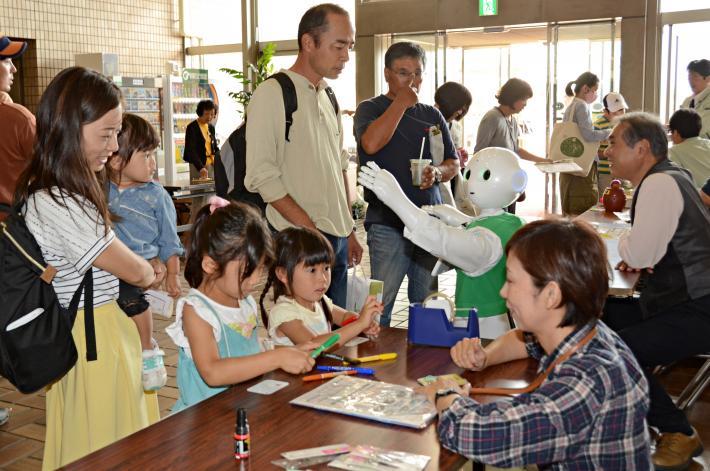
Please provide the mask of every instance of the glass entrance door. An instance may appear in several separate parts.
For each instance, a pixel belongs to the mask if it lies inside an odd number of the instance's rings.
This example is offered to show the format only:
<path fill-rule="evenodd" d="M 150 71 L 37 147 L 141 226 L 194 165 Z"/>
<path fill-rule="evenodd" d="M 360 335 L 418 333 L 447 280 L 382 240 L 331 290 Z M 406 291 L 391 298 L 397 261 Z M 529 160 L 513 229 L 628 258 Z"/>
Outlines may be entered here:
<path fill-rule="evenodd" d="M 590 71 L 598 76 L 600 81 L 597 102 L 591 104 L 592 120 L 603 111 L 602 98 L 611 91 L 618 91 L 619 79 L 620 44 L 618 26 L 615 19 L 609 21 L 567 24 L 550 24 L 548 32 L 549 40 L 549 85 L 547 131 L 547 143 L 555 123 L 561 122 L 566 108 L 573 99 L 565 94 L 566 85 L 585 71 Z M 558 186 L 555 174 L 545 177 L 545 211 L 555 213 L 558 209 Z M 628 105 L 634 108 L 635 104 L 631 103 Z"/>
<path fill-rule="evenodd" d="M 660 102 L 660 115 L 666 124 L 670 117 L 680 106 L 684 99 L 692 94 L 688 81 L 687 65 L 691 61 L 707 57 L 707 42 L 698 38 L 704 38 L 710 28 L 710 21 L 697 21 L 699 22 L 668 24 L 663 26 Z"/>

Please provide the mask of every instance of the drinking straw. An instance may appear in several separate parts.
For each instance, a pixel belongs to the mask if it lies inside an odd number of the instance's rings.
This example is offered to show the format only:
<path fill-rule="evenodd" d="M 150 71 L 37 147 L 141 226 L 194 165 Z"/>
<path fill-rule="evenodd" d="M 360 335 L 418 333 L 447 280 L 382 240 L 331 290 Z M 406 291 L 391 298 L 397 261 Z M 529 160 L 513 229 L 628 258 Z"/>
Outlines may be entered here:
<path fill-rule="evenodd" d="M 421 168 L 423 157 L 423 153 L 425 142 L 426 136 L 422 137 L 422 142 L 420 150 L 419 160 L 418 164 L 420 168 Z"/>

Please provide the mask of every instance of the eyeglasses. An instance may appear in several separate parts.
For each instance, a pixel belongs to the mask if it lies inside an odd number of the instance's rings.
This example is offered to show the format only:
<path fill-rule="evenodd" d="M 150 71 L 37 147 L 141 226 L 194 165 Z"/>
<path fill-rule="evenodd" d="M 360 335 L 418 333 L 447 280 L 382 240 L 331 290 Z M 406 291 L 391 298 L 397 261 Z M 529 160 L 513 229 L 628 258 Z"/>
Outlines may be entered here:
<path fill-rule="evenodd" d="M 395 71 L 395 73 L 400 79 L 405 80 L 420 79 L 424 76 L 424 72 L 420 70 L 413 72 L 409 72 L 405 70 L 397 70 L 399 71 Z"/>

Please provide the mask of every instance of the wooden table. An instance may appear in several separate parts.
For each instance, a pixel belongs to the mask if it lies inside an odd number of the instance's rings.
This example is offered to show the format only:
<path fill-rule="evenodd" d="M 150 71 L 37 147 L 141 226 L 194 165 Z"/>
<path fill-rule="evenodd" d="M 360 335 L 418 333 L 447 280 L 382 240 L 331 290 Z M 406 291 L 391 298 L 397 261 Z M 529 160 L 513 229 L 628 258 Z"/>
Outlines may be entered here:
<path fill-rule="evenodd" d="M 322 384 L 318 381 L 303 383 L 300 378 L 278 371 L 239 385 L 183 411 L 96 452 L 66 467 L 73 470 L 114 469 L 236 469 L 258 470 L 277 469 L 270 461 L 280 458 L 281 452 L 339 443 L 370 444 L 386 448 L 431 456 L 427 470 L 455 470 L 467 461 L 461 456 L 450 452 L 439 446 L 435 422 L 421 431 L 290 405 L 290 400 Z M 526 386 L 535 377 L 536 361 L 522 360 L 492 367 L 480 373 L 464 372 L 450 361 L 449 349 L 406 345 L 407 330 L 385 328 L 377 341 L 341 349 L 337 352 L 350 356 L 362 356 L 388 352 L 398 352 L 398 360 L 367 363 L 377 371 L 374 379 L 415 387 L 416 379 L 429 374 L 460 373 L 474 386 L 493 385 L 508 387 Z M 236 466 L 233 456 L 233 436 L 237 406 L 247 408 L 251 432 L 252 453 L 249 459 Z M 269 396 L 264 396 L 247 392 L 248 387 L 266 378 L 289 381 L 289 386 Z M 483 402 L 491 401 L 492 397 L 475 397 Z M 318 364 L 335 364 L 329 360 L 319 360 Z"/>
<path fill-rule="evenodd" d="M 613 296 L 632 296 L 635 291 L 635 287 L 640 277 L 639 272 L 622 272 L 615 269 L 616 265 L 621 261 L 618 251 L 618 241 L 603 238 L 607 249 L 607 256 L 612 269 L 612 276 L 609 287 L 609 294 Z M 623 228 L 630 228 L 630 218 L 628 210 L 618 213 L 611 213 L 604 211 L 603 207 L 596 205 L 577 217 L 597 227 L 614 225 Z"/>

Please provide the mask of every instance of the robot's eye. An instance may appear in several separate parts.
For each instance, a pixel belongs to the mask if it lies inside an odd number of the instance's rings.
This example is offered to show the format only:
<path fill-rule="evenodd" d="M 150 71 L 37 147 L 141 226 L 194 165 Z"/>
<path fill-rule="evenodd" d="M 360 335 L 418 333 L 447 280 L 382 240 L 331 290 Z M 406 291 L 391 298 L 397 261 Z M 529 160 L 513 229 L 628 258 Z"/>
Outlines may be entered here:
<path fill-rule="evenodd" d="M 469 170 L 471 169 L 465 169 L 463 173 L 463 176 L 464 180 L 468 180 L 470 176 L 471 171 Z"/>
<path fill-rule="evenodd" d="M 483 173 L 482 176 L 483 180 L 489 180 L 491 176 L 491 174 L 490 170 L 486 169 Z"/>

